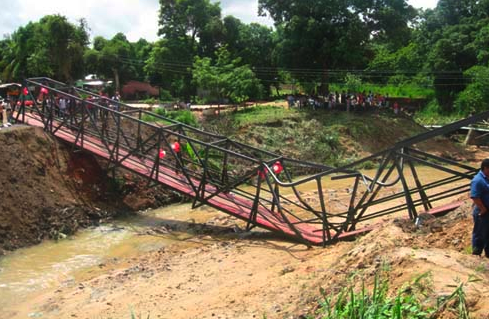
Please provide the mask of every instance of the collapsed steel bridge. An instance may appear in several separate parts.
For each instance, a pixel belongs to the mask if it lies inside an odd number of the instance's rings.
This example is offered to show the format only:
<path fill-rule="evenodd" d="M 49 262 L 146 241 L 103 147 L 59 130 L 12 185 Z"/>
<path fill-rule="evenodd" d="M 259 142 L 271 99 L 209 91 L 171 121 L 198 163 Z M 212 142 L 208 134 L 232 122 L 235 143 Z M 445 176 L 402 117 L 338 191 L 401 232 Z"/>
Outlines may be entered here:
<path fill-rule="evenodd" d="M 209 133 L 160 115 L 141 109 L 47 78 L 32 78 L 25 81 L 20 106 L 14 115 L 17 122 L 40 127 L 60 139 L 71 144 L 74 149 L 82 149 L 108 160 L 108 171 L 123 167 L 147 178 L 149 182 L 164 185 L 193 199 L 192 208 L 208 205 L 247 222 L 247 231 L 257 226 L 294 238 L 307 245 L 324 245 L 367 231 L 383 216 L 404 212 L 413 221 L 420 212 L 443 213 L 458 206 L 448 202 L 469 191 L 469 183 L 477 169 L 454 160 L 431 154 L 418 146 L 429 140 L 446 134 L 489 117 L 489 111 L 395 143 L 391 148 L 338 168 L 292 159 L 231 140 L 225 136 Z M 370 177 L 358 170 L 367 163 L 375 163 L 377 168 Z M 66 112 L 60 112 L 53 101 L 61 97 L 67 101 Z M 435 177 L 423 172 L 425 166 L 440 172 Z M 148 123 L 148 117 L 158 122 Z M 346 194 L 339 191 L 346 188 Z M 180 149 L 173 147 L 179 143 Z"/>

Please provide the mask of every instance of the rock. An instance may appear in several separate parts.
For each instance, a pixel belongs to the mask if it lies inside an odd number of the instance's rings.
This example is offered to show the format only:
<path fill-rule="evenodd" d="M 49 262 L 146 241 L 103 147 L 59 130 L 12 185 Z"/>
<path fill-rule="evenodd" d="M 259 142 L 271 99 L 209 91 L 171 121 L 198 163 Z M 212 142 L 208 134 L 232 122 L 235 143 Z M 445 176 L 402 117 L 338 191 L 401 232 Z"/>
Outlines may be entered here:
<path fill-rule="evenodd" d="M 281 307 L 278 305 L 273 305 L 271 308 L 272 312 L 277 312 L 277 313 L 282 311 Z"/>
<path fill-rule="evenodd" d="M 287 266 L 283 268 L 279 273 L 280 276 L 282 276 L 288 273 L 294 272 L 295 270 L 294 268 L 290 266 Z"/>

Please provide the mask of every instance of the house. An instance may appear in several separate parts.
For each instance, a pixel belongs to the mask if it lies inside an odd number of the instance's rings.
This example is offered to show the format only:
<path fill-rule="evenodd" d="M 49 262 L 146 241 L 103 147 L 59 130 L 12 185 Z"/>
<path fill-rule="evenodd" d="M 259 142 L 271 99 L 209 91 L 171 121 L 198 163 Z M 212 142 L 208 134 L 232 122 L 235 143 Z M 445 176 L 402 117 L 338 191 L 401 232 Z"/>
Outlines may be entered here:
<path fill-rule="evenodd" d="M 148 98 L 152 97 L 159 98 L 159 88 L 152 86 L 148 83 L 137 81 L 129 81 L 123 86 L 121 94 L 124 100 L 136 100 Z"/>
<path fill-rule="evenodd" d="M 19 97 L 21 89 L 21 85 L 17 83 L 6 83 L 4 84 L 0 84 L 0 98 L 5 98 L 12 97 L 16 99 Z"/>
<path fill-rule="evenodd" d="M 79 80 L 75 82 L 75 86 L 79 88 L 80 88 L 94 92 L 98 92 L 104 90 L 114 82 L 110 81 L 106 81 L 99 79 L 97 75 L 91 74 L 86 76 L 83 80 Z"/>

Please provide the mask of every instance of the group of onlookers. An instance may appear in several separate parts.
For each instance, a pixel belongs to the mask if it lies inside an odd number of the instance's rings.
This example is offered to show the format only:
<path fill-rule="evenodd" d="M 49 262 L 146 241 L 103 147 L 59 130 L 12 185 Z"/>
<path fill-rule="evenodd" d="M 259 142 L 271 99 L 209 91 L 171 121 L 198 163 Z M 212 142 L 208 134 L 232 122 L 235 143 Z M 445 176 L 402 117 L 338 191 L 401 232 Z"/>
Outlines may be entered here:
<path fill-rule="evenodd" d="M 391 105 L 388 93 L 384 95 L 376 93 L 375 94 L 371 92 L 367 93 L 366 92 L 354 93 L 344 91 L 340 92 L 329 92 L 322 96 L 312 97 L 288 95 L 287 98 L 288 106 L 301 108 L 304 107 L 312 107 L 314 110 L 323 108 L 329 110 L 341 110 L 349 112 L 354 111 L 365 111 L 375 109 L 389 109 L 391 106 L 396 115 L 400 109 L 399 105 L 396 101 Z"/>
<path fill-rule="evenodd" d="M 78 111 L 82 104 L 81 100 L 77 100 L 60 95 L 57 96 L 41 95 L 38 99 L 38 104 L 40 104 L 42 108 L 42 112 L 46 114 L 52 114 L 59 117 L 64 118 L 70 114 L 74 114 Z M 99 105 L 117 111 L 121 108 L 119 104 L 120 98 L 118 91 L 110 100 L 106 94 L 101 92 L 99 96 L 90 96 L 84 99 L 86 102 L 86 108 L 95 121 L 105 111 L 95 105 Z"/>

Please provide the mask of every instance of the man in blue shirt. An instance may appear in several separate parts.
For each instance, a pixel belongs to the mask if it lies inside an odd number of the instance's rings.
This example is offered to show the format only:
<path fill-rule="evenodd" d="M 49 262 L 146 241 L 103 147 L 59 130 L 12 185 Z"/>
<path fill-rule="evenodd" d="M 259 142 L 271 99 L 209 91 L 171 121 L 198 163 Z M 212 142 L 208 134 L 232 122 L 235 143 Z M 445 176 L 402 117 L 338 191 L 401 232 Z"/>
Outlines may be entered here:
<path fill-rule="evenodd" d="M 489 211 L 488 213 L 489 205 L 489 159 L 484 159 L 481 164 L 481 169 L 472 180 L 471 185 L 471 197 L 474 203 L 473 212 L 474 225 L 472 237 L 472 255 L 481 255 L 484 250 L 485 256 L 489 259 Z"/>

